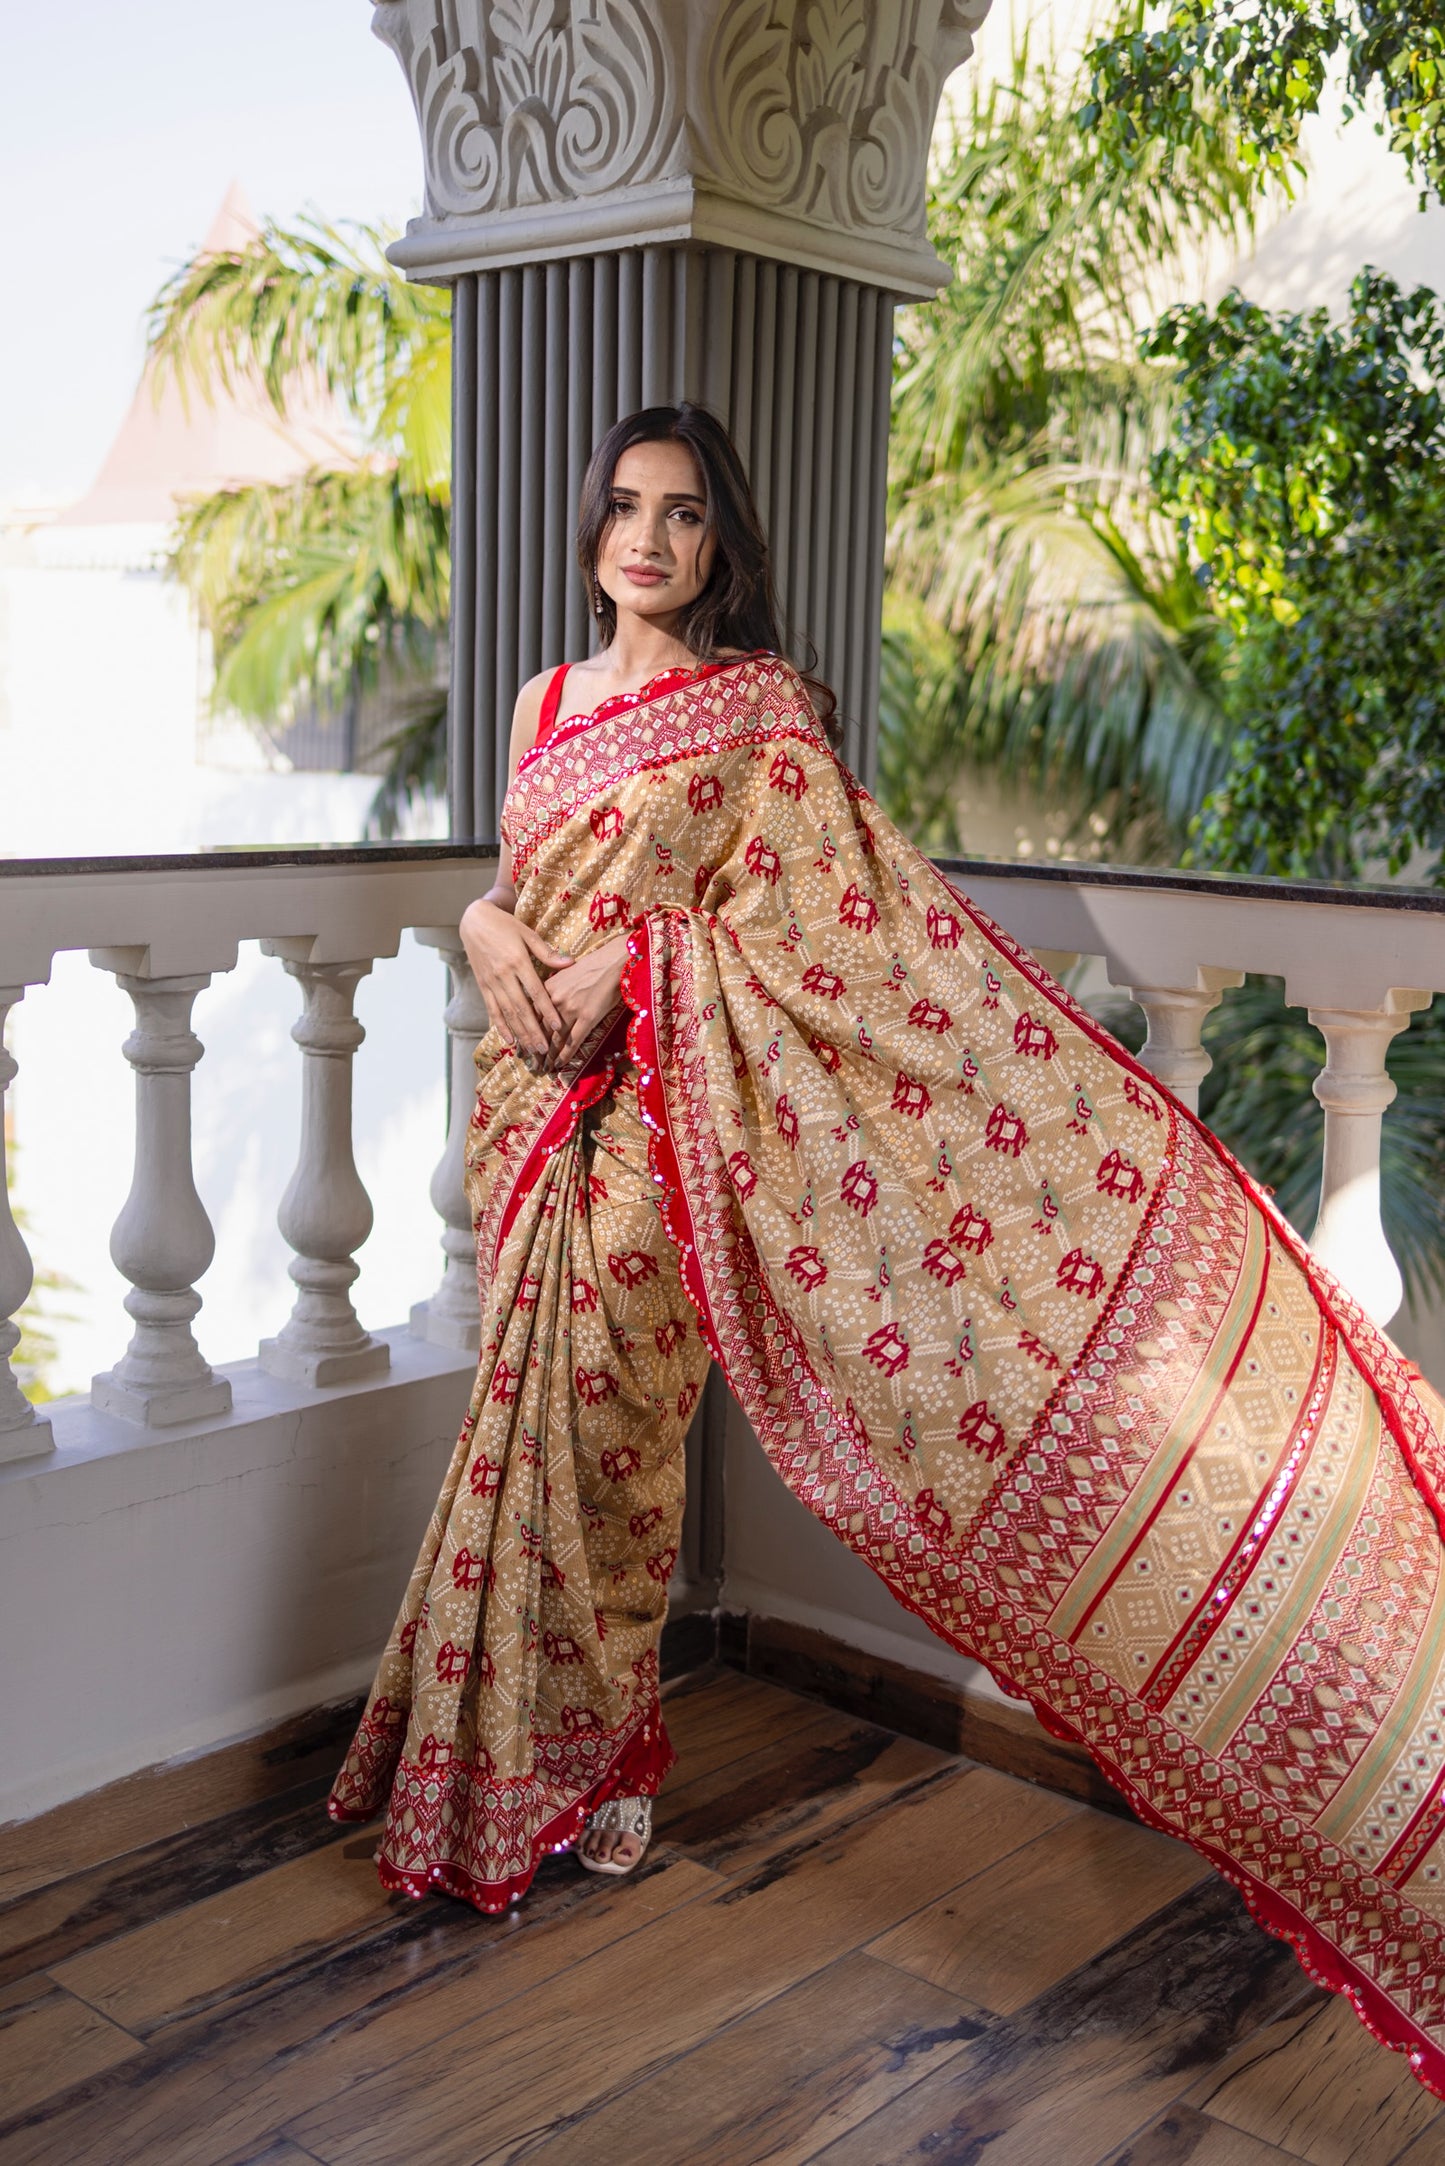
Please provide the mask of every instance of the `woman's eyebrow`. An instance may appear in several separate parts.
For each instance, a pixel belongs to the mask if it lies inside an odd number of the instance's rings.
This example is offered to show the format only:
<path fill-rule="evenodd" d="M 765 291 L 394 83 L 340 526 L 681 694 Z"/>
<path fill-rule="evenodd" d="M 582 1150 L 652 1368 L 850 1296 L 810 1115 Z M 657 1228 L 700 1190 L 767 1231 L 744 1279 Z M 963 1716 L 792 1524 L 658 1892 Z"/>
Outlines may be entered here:
<path fill-rule="evenodd" d="M 688 492 L 672 492 L 664 495 L 662 500 L 666 505 L 688 504 L 706 509 L 707 501 L 705 497 Z M 625 485 L 614 485 L 610 493 L 614 499 L 624 498 L 636 502 L 641 492 Z"/>

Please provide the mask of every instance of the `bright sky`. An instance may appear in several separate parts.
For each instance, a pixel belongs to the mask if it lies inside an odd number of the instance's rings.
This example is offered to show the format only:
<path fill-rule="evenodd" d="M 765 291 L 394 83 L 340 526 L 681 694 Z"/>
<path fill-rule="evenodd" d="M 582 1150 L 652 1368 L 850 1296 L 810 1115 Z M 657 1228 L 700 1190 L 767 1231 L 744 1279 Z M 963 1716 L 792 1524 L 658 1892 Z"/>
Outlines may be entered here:
<path fill-rule="evenodd" d="M 149 0 L 139 7 L 110 0 L 69 0 L 63 5 L 6 8 L 0 75 L 0 247 L 3 251 L 5 306 L 0 338 L 0 501 L 39 492 L 77 494 L 89 483 L 123 415 L 140 370 L 145 308 L 166 275 L 199 244 L 232 179 L 239 180 L 257 213 L 289 217 L 309 205 L 329 216 L 402 222 L 420 209 L 420 153 L 409 95 L 396 57 L 370 34 L 368 0 Z"/>
<path fill-rule="evenodd" d="M 7 8 L 0 62 L 0 233 L 7 303 L 0 329 L 0 504 L 18 497 L 78 495 L 89 483 L 121 420 L 140 371 L 145 308 L 168 273 L 197 247 L 233 178 L 259 213 L 288 218 L 310 205 L 330 217 L 402 222 L 420 208 L 420 157 L 410 99 L 396 58 L 370 34 L 368 0 L 146 0 L 142 7 L 113 0 L 51 0 L 51 5 Z M 1258 297 L 1292 307 L 1341 298 L 1350 272 L 1371 259 L 1404 278 L 1445 286 L 1445 213 L 1419 219 L 1404 172 L 1364 127 L 1340 144 L 1322 123 L 1309 195 L 1243 274 Z M 980 38 L 980 63 L 1000 65 L 1014 15 L 1037 10 L 1036 0 L 998 0 Z M 1048 0 L 1046 21 L 1065 46 L 1079 41 L 1092 0 Z"/>

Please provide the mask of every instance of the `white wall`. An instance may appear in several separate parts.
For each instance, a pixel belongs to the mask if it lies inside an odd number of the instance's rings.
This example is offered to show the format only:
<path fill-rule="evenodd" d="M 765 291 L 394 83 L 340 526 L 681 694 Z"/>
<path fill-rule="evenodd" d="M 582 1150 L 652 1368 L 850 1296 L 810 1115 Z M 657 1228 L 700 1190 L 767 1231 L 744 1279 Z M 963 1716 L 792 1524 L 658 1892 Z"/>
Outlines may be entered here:
<path fill-rule="evenodd" d="M 1003 1701 L 1004 1697 L 982 1666 L 959 1655 L 893 1598 L 879 1578 L 789 1491 L 771 1465 L 737 1404 L 730 1400 L 726 1438 L 723 1607 L 806 1625 L 869 1653 Z"/>
<path fill-rule="evenodd" d="M 51 1460 L 0 1466 L 0 1718 L 8 1745 L 0 1769 L 0 1821 L 29 1815 L 143 1767 L 220 1744 L 367 1686 L 376 1667 L 465 1410 L 474 1364 L 399 1331 L 392 1334 L 392 1373 L 385 1382 L 309 1393 L 276 1382 L 248 1364 L 230 1370 L 236 1409 L 223 1423 L 144 1434 L 81 1406 L 56 1409 L 58 1451 Z"/>

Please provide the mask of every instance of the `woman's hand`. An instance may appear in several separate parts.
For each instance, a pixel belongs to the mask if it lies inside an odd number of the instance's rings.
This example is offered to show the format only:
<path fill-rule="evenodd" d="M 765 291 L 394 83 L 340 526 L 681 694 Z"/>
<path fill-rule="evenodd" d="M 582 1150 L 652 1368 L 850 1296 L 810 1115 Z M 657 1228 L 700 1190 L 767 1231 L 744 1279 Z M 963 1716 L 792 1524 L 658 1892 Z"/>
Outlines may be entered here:
<path fill-rule="evenodd" d="M 627 934 L 622 934 L 594 948 L 559 971 L 549 988 L 564 1031 L 544 1065 L 550 1070 L 563 1068 L 576 1058 L 589 1034 L 620 1003 L 622 974 L 627 958 Z"/>
<path fill-rule="evenodd" d="M 504 908 L 483 899 L 470 903 L 460 922 L 460 930 L 467 957 L 487 1008 L 489 1019 L 529 1062 L 545 1063 L 569 1028 L 536 966 L 538 962 L 558 972 L 572 965 L 572 959 Z"/>

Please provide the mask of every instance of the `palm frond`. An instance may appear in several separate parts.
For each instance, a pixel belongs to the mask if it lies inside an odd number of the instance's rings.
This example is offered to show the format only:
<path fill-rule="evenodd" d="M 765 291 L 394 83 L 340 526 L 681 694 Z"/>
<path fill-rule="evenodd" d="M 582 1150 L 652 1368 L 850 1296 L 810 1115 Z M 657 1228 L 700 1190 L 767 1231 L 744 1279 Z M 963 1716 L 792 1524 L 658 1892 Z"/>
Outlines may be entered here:
<path fill-rule="evenodd" d="M 936 152 L 930 195 L 930 234 L 956 276 L 938 300 L 900 316 L 893 433 L 893 484 L 900 490 L 969 462 L 982 438 L 996 446 L 1027 440 L 1068 407 L 1074 388 L 1106 369 L 1140 381 L 1134 339 L 1145 321 L 1176 296 L 1180 264 L 1201 270 L 1213 242 L 1242 240 L 1257 214 L 1256 194 L 1239 168 L 1228 128 L 1205 133 L 1184 152 L 1152 147 L 1129 173 L 1106 166 L 1076 120 L 1091 91 L 1088 69 L 1038 49 L 1027 28 L 1015 40 L 1007 74 L 990 79 L 971 71 L 964 98 Z M 1142 0 L 1124 0 L 1097 19 L 1094 29 L 1122 36 L 1142 18 Z"/>
<path fill-rule="evenodd" d="M 407 811 L 428 798 L 444 798 L 447 784 L 447 750 L 446 723 L 449 699 L 445 687 L 436 686 L 413 693 L 405 720 L 380 749 L 384 764 L 378 786 L 368 811 L 364 832 L 365 839 L 392 840 L 401 830 Z"/>
<path fill-rule="evenodd" d="M 286 715 L 301 701 L 330 695 L 338 684 L 374 684 L 380 666 L 410 666 L 432 679 L 449 612 L 445 507 L 404 487 L 399 469 L 358 468 L 338 473 L 314 472 L 288 484 L 257 485 L 219 492 L 182 513 L 173 561 L 214 638 L 217 664 L 216 696 L 250 719 L 268 723 Z"/>
<path fill-rule="evenodd" d="M 1113 828 L 1132 827 L 1134 849 L 1177 847 L 1197 806 L 1223 770 L 1229 743 L 1214 689 L 1222 651 L 1186 570 L 1167 552 L 1168 538 L 1114 474 L 1076 464 L 1034 465 L 1026 454 L 938 480 L 910 493 L 889 535 L 891 593 L 914 602 L 952 641 L 954 685 L 945 728 L 934 719 L 923 734 L 950 741 L 954 774 L 967 761 L 1048 792 L 1081 791 L 1095 812 L 1107 805 Z M 935 717 L 945 712 L 937 687 L 931 693 Z"/>
<path fill-rule="evenodd" d="M 207 395 L 212 384 L 233 392 L 245 381 L 259 381 L 279 413 L 295 395 L 323 386 L 350 410 L 373 447 L 397 457 L 412 488 L 446 496 L 449 474 L 450 326 L 448 297 L 433 288 L 410 285 L 385 259 L 386 230 L 359 224 L 346 229 L 305 218 L 289 228 L 270 220 L 247 246 L 197 256 L 179 269 L 151 304 L 148 345 L 158 385 L 173 374 L 188 395 Z"/>

